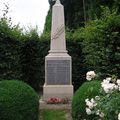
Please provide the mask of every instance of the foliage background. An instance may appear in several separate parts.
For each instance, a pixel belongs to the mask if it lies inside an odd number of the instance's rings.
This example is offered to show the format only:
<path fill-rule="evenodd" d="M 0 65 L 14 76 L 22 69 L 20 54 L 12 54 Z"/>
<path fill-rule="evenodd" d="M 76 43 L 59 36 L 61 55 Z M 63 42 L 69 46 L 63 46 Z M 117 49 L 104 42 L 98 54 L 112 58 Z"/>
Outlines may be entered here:
<path fill-rule="evenodd" d="M 106 0 L 95 0 L 91 3 L 90 0 L 86 0 L 83 7 L 83 1 L 77 0 L 60 0 L 64 6 L 65 10 L 66 32 L 67 49 L 69 54 L 72 56 L 72 77 L 73 83 L 75 90 L 81 85 L 85 82 L 85 73 L 89 70 L 93 70 L 98 73 L 99 73 L 100 77 L 107 76 L 110 74 L 114 74 L 120 77 L 120 63 L 119 65 L 120 57 L 120 8 L 120 4 L 119 0 L 110 0 L 106 2 Z M 46 20 L 43 35 L 39 36 L 36 29 L 30 29 L 30 31 L 24 32 L 20 29 L 19 25 L 12 25 L 10 18 L 7 18 L 6 15 L 8 10 L 4 13 L 2 18 L 0 18 L 0 79 L 16 79 L 25 81 L 35 89 L 38 90 L 44 83 L 44 63 L 45 57 L 48 53 L 50 42 L 50 34 L 52 6 L 54 3 L 49 0 L 50 5 L 50 9 L 46 18 Z M 83 10 L 84 6 L 86 11 Z"/>
<path fill-rule="evenodd" d="M 15 79 L 22 80 L 26 82 L 30 85 L 37 90 L 39 90 L 40 86 L 42 86 L 44 83 L 45 76 L 44 75 L 45 72 L 44 67 L 45 56 L 48 54 L 50 41 L 48 37 L 45 36 L 39 37 L 36 31 L 34 30 L 32 30 L 28 33 L 24 34 L 20 33 L 18 34 L 19 31 L 16 28 L 9 26 L 6 20 L 4 20 L 4 25 L 3 25 L 3 23 L 0 24 L 4 26 L 7 28 L 1 27 L 0 32 L 1 33 L 0 40 L 0 48 L 1 54 L 0 64 L 1 62 L 0 69 L 0 78 L 3 79 L 10 79 L 8 80 Z M 86 68 L 84 66 L 83 60 L 84 56 L 82 53 L 82 50 L 81 45 L 82 39 L 76 39 L 70 38 L 68 39 L 67 40 L 67 49 L 72 57 L 73 67 L 73 75 L 72 73 L 73 79 L 73 84 L 75 87 L 76 90 L 84 81 L 85 79 Z M 16 35 L 17 33 L 19 36 L 19 37 Z M 9 31 L 6 30 L 8 29 Z"/>

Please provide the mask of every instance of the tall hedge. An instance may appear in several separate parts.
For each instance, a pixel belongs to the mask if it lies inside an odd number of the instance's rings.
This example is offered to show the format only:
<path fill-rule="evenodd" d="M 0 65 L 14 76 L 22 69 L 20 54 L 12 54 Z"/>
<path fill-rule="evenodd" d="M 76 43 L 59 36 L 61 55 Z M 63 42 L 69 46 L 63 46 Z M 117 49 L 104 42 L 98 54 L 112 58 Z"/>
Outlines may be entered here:
<path fill-rule="evenodd" d="M 101 18 L 102 19 L 97 19 L 93 21 L 92 21 L 84 28 L 83 33 L 83 39 L 84 37 L 83 46 L 83 51 L 85 55 L 85 64 L 87 65 L 88 69 L 92 69 L 98 72 L 102 73 L 102 76 L 115 75 L 119 77 L 120 77 L 120 63 L 119 65 L 120 57 L 120 15 L 117 15 L 115 11 L 112 11 L 112 12 L 107 8 L 105 8 L 103 15 Z"/>
<path fill-rule="evenodd" d="M 17 27 L 8 26 L 10 25 L 5 21 L 1 21 L 0 24 L 1 25 L 0 30 L 0 77 L 2 79 L 10 79 L 8 80 L 15 79 L 22 80 L 29 84 L 30 85 L 36 90 L 39 90 L 40 86 L 43 86 L 45 79 L 45 64 L 44 66 L 45 60 L 45 56 L 47 55 L 50 48 L 50 42 L 49 37 L 43 36 L 40 38 L 36 32 L 35 30 L 31 30 L 30 33 L 22 34 Z M 67 48 L 68 52 L 72 57 L 72 66 L 73 66 L 72 70 L 73 84 L 76 90 L 81 84 L 82 84 L 85 77 L 86 67 L 84 67 L 84 63 L 83 60 L 84 56 L 82 53 L 81 49 L 82 39 L 76 39 L 76 40 L 72 38 L 68 39 L 67 37 Z"/>
<path fill-rule="evenodd" d="M 45 76 L 43 75 L 45 74 L 44 67 L 45 66 L 44 63 L 45 59 L 44 59 L 47 54 L 49 46 L 48 48 L 48 41 L 46 40 L 42 41 L 34 40 L 34 37 L 33 39 L 23 42 L 23 45 L 21 46 L 20 53 L 20 60 L 19 62 L 21 66 L 21 79 L 25 81 L 30 85 L 37 90 L 39 90 L 40 86 L 42 86 L 44 83 Z"/>
<path fill-rule="evenodd" d="M 19 26 L 12 27 L 9 24 L 7 20 L 8 19 L 1 19 L 0 22 L 0 78 L 7 79 L 20 79 L 20 73 L 19 56 L 19 51 L 21 44 L 21 33 L 18 27 Z"/>
<path fill-rule="evenodd" d="M 73 39 L 69 39 L 68 41 L 67 39 L 67 47 L 68 53 L 72 58 L 72 83 L 74 87 L 74 88 L 76 91 L 79 87 L 80 86 L 85 82 L 86 72 L 87 72 L 87 68 L 84 62 L 84 55 L 82 51 L 82 41 L 83 41 L 82 39 L 78 39 L 74 40 Z"/>

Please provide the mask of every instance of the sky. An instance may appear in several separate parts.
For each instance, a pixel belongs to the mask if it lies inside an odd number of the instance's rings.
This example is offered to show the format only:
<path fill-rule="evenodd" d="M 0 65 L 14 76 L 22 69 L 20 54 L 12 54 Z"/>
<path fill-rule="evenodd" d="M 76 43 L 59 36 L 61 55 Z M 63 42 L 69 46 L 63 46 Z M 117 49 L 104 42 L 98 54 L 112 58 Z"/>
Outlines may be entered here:
<path fill-rule="evenodd" d="M 8 3 L 9 5 L 9 12 L 8 16 L 10 16 L 12 20 L 12 23 L 15 25 L 19 23 L 20 25 L 20 27 L 28 29 L 29 27 L 33 27 L 33 29 L 36 25 L 38 26 L 38 30 L 41 32 L 43 31 L 45 20 L 49 7 L 49 5 L 48 0 L 0 0 L 0 12 L 5 9 L 5 7 L 3 3 Z"/>

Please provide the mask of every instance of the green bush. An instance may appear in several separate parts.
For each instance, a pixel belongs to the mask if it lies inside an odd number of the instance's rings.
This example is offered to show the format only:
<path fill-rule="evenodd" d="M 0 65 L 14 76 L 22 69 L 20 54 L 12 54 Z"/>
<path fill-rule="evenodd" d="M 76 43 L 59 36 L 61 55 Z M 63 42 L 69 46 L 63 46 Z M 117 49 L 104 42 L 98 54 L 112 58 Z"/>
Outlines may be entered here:
<path fill-rule="evenodd" d="M 113 74 L 119 77 L 120 77 L 120 63 L 119 65 L 120 57 L 120 19 L 120 15 L 117 15 L 116 11 L 115 10 L 111 12 L 108 8 L 104 8 L 103 11 L 103 16 L 99 19 L 94 20 L 92 21 L 84 28 L 83 33 L 83 39 L 84 37 L 83 44 L 83 51 L 85 55 L 85 63 L 88 69 L 97 71 L 97 73 L 101 73 L 101 78 L 103 78 L 106 76 L 113 75 Z"/>
<path fill-rule="evenodd" d="M 4 81 L 0 81 L 0 120 L 38 120 L 39 108 L 39 98 L 38 96 L 32 88 L 26 84 L 20 81 L 10 80 L 11 81 L 5 80 Z"/>
<path fill-rule="evenodd" d="M 86 113 L 86 109 L 85 111 L 86 106 L 85 99 L 90 98 L 92 98 L 98 95 L 99 95 L 100 84 L 101 82 L 96 80 L 92 80 L 94 81 L 86 82 L 76 91 L 76 92 L 73 98 L 72 103 L 72 114 L 73 120 L 85 120 L 83 119 L 89 120 L 93 120 L 93 117 L 92 116 L 88 116 Z"/>

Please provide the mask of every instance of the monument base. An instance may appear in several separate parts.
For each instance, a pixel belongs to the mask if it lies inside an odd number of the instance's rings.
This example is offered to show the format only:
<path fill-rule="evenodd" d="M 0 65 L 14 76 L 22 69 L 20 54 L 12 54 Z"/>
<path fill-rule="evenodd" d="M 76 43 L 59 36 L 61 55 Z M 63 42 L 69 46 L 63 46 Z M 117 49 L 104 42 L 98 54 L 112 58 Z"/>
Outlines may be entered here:
<path fill-rule="evenodd" d="M 47 100 L 47 99 L 55 97 L 58 98 L 67 98 L 71 100 L 73 96 L 73 85 L 44 85 L 43 88 L 44 95 L 43 96 L 43 100 Z"/>

